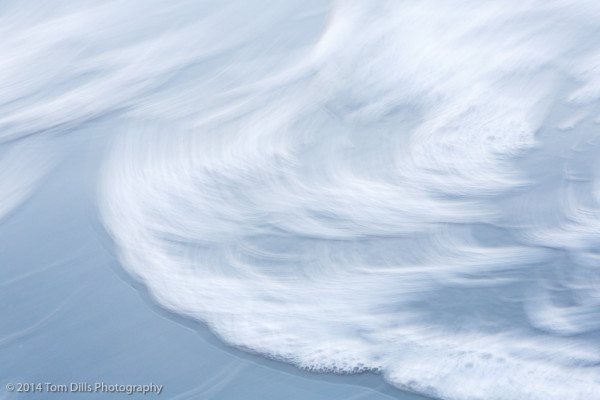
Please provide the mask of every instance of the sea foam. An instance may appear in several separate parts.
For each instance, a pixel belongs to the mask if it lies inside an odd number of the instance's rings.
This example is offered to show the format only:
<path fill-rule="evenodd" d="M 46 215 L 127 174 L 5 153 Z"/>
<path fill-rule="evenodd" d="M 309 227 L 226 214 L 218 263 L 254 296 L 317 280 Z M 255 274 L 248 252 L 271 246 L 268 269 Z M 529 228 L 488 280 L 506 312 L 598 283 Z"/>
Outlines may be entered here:
<path fill-rule="evenodd" d="M 117 244 L 124 268 L 146 285 L 157 302 L 171 311 L 203 321 L 226 343 L 310 370 L 349 373 L 376 371 L 397 387 L 445 399 L 590 399 L 600 393 L 600 252 L 600 179 L 598 121 L 600 90 L 600 4 L 596 1 L 393 1 L 293 2 L 198 2 L 88 1 L 31 12 L 24 3 L 6 3 L 1 10 L 3 31 L 15 33 L 0 44 L 3 51 L 0 129 L 0 186 L 12 195 L 0 201 L 0 217 L 21 203 L 56 161 L 55 137 L 100 122 L 113 142 L 102 168 L 98 202 L 105 225 Z M 22 171 L 23 181 L 1 171 Z"/>
<path fill-rule="evenodd" d="M 164 118 L 134 122 L 119 135 L 104 171 L 103 207 L 106 223 L 121 248 L 125 266 L 147 285 L 159 303 L 172 310 L 205 321 L 225 342 L 312 370 L 340 372 L 380 371 L 390 383 L 401 388 L 446 399 L 588 399 L 600 392 L 598 332 L 600 312 L 598 197 L 597 126 L 593 120 L 599 97 L 598 43 L 599 6 L 592 2 L 425 2 L 335 2 L 323 34 L 296 62 L 276 68 L 255 80 L 214 87 L 209 91 L 214 107 L 192 113 L 174 123 Z"/>

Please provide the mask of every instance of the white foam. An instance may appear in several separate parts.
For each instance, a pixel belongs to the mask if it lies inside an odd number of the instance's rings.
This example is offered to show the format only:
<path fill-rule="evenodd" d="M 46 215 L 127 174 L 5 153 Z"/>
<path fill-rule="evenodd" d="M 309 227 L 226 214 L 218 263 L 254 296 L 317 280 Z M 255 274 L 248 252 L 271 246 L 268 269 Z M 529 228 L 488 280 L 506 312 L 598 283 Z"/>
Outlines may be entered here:
<path fill-rule="evenodd" d="M 599 184 L 594 119 L 597 114 L 600 5 L 594 1 L 456 1 L 448 2 L 345 1 L 333 4 L 328 18 L 319 2 L 230 3 L 89 1 L 32 14 L 21 3 L 5 6 L 0 30 L 15 29 L 17 33 L 1 43 L 0 80 L 0 141 L 6 146 L 0 171 L 0 190 L 8 189 L 13 197 L 0 203 L 0 216 L 22 201 L 49 167 L 34 145 L 40 133 L 61 133 L 101 118 L 115 138 L 104 167 L 99 201 L 105 223 L 119 247 L 124 266 L 147 285 L 157 302 L 174 311 L 206 322 L 225 342 L 309 369 L 342 372 L 378 370 L 395 386 L 448 399 L 588 399 L 600 392 L 598 245 Z M 20 183 L 3 171 L 36 161 Z"/>

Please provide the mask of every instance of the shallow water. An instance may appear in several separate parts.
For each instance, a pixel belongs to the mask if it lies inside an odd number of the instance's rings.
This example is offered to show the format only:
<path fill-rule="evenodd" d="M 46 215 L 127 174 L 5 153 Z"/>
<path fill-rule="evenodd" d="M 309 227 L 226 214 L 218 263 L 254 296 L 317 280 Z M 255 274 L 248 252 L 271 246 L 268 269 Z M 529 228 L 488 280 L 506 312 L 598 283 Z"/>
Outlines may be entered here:
<path fill-rule="evenodd" d="M 31 201 L 54 218 L 51 194 L 37 194 L 52 179 L 64 179 L 66 192 L 85 193 L 88 199 L 72 220 L 95 220 L 90 242 L 110 235 L 109 260 L 115 250 L 126 277 L 149 301 L 186 320 L 206 324 L 225 344 L 315 372 L 370 373 L 338 379 L 384 381 L 398 388 L 445 399 L 588 399 L 600 392 L 599 165 L 600 31 L 600 6 L 591 0 L 544 2 L 333 2 L 151 2 L 56 2 L 55 6 L 36 10 L 17 2 L 5 2 L 0 17 L 9 38 L 0 43 L 7 56 L 1 64 L 0 171 L 0 219 L 8 227 Z M 33 262 L 10 261 L 38 242 L 24 234 L 5 241 L 7 249 L 23 249 L 6 258 L 7 289 Z M 80 168 L 81 163 L 64 161 L 88 146 L 96 162 L 85 179 L 54 171 Z M 21 232 L 32 232 L 43 220 L 40 210 L 19 222 Z M 31 330 L 16 330 L 10 322 L 4 340 L 17 342 Z M 56 238 L 79 237 L 80 228 L 64 226 Z M 70 303 L 66 300 L 49 312 L 54 316 Z M 44 326 L 44 312 L 31 325 Z"/>

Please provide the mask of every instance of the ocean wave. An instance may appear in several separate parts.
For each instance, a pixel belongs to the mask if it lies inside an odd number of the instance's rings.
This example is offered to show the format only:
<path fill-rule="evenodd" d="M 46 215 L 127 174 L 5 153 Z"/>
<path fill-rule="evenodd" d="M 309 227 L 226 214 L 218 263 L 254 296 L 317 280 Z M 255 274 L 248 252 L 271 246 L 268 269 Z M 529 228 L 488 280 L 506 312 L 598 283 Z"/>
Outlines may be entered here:
<path fill-rule="evenodd" d="M 598 331 L 600 318 L 598 199 L 596 128 L 591 121 L 598 100 L 597 47 L 590 45 L 589 35 L 597 36 L 598 6 L 590 2 L 432 3 L 346 2 L 335 4 L 325 30 L 300 62 L 285 66 L 259 80 L 235 86 L 234 107 L 229 101 L 212 111 L 193 112 L 175 124 L 164 118 L 134 122 L 118 136 L 104 172 L 103 207 L 106 223 L 120 247 L 125 265 L 148 286 L 158 302 L 174 311 L 205 321 L 225 342 L 312 370 L 348 373 L 379 370 L 389 382 L 401 388 L 448 399 L 588 399 L 600 390 Z M 210 95 L 229 98 L 229 90 L 217 90 Z"/>
<path fill-rule="evenodd" d="M 120 247 L 125 266 L 148 286 L 157 301 L 172 310 L 206 322 L 225 342 L 312 370 L 350 373 L 379 370 L 396 387 L 447 399 L 588 399 L 600 392 L 598 330 L 600 326 L 598 147 L 594 111 L 598 109 L 598 48 L 588 38 L 597 36 L 599 7 L 593 2 L 464 2 L 442 4 L 430 2 L 336 2 L 323 33 L 298 61 L 230 89 L 214 87 L 210 95 L 216 99 L 236 97 L 209 110 L 193 111 L 176 122 L 164 117 L 132 121 L 117 137 L 104 170 L 102 207 L 106 223 Z"/>
<path fill-rule="evenodd" d="M 365 1 L 252 3 L 87 1 L 74 8 L 64 5 L 35 14 L 16 2 L 3 5 L 0 20 L 19 33 L 0 44 L 7 56 L 2 63 L 0 106 L 0 186 L 13 196 L 0 201 L 0 218 L 23 201 L 56 161 L 55 137 L 99 120 L 113 142 L 102 167 L 98 202 L 105 225 L 117 244 L 124 267 L 145 284 L 158 303 L 172 311 L 206 322 L 226 343 L 311 370 L 344 373 L 377 371 L 396 387 L 446 399 L 589 399 L 600 393 L 600 181 L 598 116 L 600 93 L 600 5 L 594 1 L 456 1 L 448 2 Z M 24 171 L 20 182 L 8 169 Z"/>

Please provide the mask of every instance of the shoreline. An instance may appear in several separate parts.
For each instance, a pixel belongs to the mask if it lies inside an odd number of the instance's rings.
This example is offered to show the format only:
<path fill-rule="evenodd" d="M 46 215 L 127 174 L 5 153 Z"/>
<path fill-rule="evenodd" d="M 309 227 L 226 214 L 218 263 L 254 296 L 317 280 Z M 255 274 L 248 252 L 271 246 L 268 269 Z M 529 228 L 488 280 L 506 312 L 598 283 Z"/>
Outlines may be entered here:
<path fill-rule="evenodd" d="M 71 149 L 55 169 L 49 172 L 30 197 L 4 218 L 0 241 L 7 247 L 0 254 L 0 264 L 8 266 L 2 272 L 2 280 L 7 283 L 0 294 L 0 301 L 11 306 L 2 313 L 8 316 L 0 335 L 0 356 L 8 362 L 1 367 L 2 385 L 22 382 L 62 384 L 76 383 L 84 388 L 95 383 L 139 385 L 152 383 L 165 386 L 161 398 L 207 398 L 232 399 L 242 398 L 335 399 L 388 399 L 417 400 L 425 397 L 403 392 L 386 383 L 382 376 L 372 373 L 345 375 L 309 372 L 288 364 L 243 351 L 221 342 L 204 323 L 168 311 L 155 302 L 144 285 L 129 275 L 118 262 L 112 242 L 102 225 L 94 203 L 96 177 L 109 136 L 101 134 L 105 124 L 93 123 L 68 136 L 54 139 Z M 56 398 L 56 393 L 46 391 L 27 393 L 34 398 Z M 103 393 L 78 391 L 78 396 L 95 396 Z M 129 396 L 125 393 L 112 393 L 113 396 Z"/>

